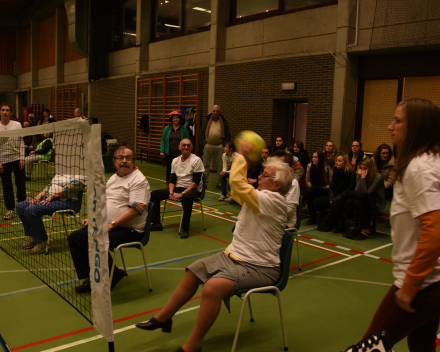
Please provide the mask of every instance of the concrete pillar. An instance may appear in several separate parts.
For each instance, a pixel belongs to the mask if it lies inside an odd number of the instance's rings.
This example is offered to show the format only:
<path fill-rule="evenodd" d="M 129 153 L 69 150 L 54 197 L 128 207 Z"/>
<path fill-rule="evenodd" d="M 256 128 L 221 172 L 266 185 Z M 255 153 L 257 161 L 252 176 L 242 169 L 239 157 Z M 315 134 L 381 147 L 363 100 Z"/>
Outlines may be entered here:
<path fill-rule="evenodd" d="M 56 77 L 56 85 L 64 83 L 64 72 L 65 50 L 65 20 L 66 16 L 64 8 L 56 8 L 56 17 L 55 30 L 56 34 L 55 43 L 55 55 Z"/>
<path fill-rule="evenodd" d="M 39 23 L 36 21 L 31 21 L 30 29 L 31 43 L 31 88 L 38 87 L 38 81 L 39 59 Z M 33 103 L 33 89 L 32 91 L 31 103 Z"/>
<path fill-rule="evenodd" d="M 225 55 L 226 25 L 229 20 L 229 1 L 219 0 L 211 0 L 211 19 L 210 42 L 209 78 L 208 89 L 208 100 L 207 113 L 211 113 L 212 106 L 216 104 L 215 99 L 215 85 L 216 69 L 217 62 L 221 62 L 224 61 Z"/>
<path fill-rule="evenodd" d="M 149 42 L 151 38 L 151 25 L 152 15 L 151 17 L 152 0 L 137 0 L 137 11 L 136 18 L 137 16 L 136 29 L 136 45 L 140 46 L 137 51 L 136 66 L 136 72 L 137 76 L 141 71 L 148 71 L 149 53 Z"/>
<path fill-rule="evenodd" d="M 331 138 L 342 151 L 350 151 L 351 139 L 353 131 L 355 118 L 357 86 L 358 58 L 355 56 L 347 54 L 347 45 L 349 44 L 350 24 L 350 18 L 352 2 L 349 0 L 339 0 L 338 5 L 338 22 L 335 54 L 334 81 L 332 115 Z"/>

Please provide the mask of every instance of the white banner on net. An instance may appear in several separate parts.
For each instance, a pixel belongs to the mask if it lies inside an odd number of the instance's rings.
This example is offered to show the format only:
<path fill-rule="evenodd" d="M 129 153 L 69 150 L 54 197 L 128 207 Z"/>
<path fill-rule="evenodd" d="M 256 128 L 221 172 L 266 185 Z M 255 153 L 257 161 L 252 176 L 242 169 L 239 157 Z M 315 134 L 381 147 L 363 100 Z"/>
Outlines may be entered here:
<path fill-rule="evenodd" d="M 108 261 L 109 250 L 108 227 L 106 203 L 106 188 L 104 168 L 102 160 L 101 143 L 101 125 L 97 124 L 90 127 L 87 122 L 81 126 L 87 151 L 85 161 L 87 166 L 86 171 L 87 182 L 88 226 L 89 252 L 89 257 L 92 305 L 94 328 L 109 342 L 114 342 L 113 330 Z"/>

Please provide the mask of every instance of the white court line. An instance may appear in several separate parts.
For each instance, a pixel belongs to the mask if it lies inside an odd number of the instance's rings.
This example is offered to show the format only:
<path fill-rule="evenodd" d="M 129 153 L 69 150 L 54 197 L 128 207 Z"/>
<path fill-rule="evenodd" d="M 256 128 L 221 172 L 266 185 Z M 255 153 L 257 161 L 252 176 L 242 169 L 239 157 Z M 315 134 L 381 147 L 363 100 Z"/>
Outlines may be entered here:
<path fill-rule="evenodd" d="M 362 283 L 374 284 L 379 285 L 390 286 L 393 284 L 376 282 L 360 280 L 342 278 L 330 277 L 322 276 L 308 275 L 304 277 L 309 277 L 318 278 L 335 280 L 346 281 Z"/>
<path fill-rule="evenodd" d="M 299 243 L 305 244 L 305 245 L 321 249 L 325 251 L 327 251 L 338 254 L 349 257 L 351 257 L 353 256 L 345 253 L 344 253 L 336 251 L 313 244 L 303 241 L 299 240 Z"/>
<path fill-rule="evenodd" d="M 390 243 L 383 246 L 375 248 L 365 252 L 362 254 L 358 254 L 353 256 L 347 257 L 338 261 L 333 262 L 316 268 L 312 269 L 296 274 L 289 276 L 289 279 L 294 278 L 292 277 L 300 276 L 331 266 L 359 257 L 364 256 L 364 254 L 374 252 L 375 251 L 388 247 L 392 245 L 392 243 Z"/>
<path fill-rule="evenodd" d="M 148 179 L 149 178 L 155 180 L 162 181 L 160 182 L 165 182 L 165 180 L 154 178 L 149 176 L 147 177 L 146 175 L 147 181 Z M 220 193 L 216 192 L 209 191 L 205 189 L 205 192 L 211 193 L 219 195 L 221 195 L 221 191 Z"/>
<path fill-rule="evenodd" d="M 71 343 L 60 346 L 50 349 L 42 351 L 43 352 L 55 352 L 59 351 L 86 343 L 87 343 L 104 337 L 101 335 L 97 335 L 92 337 L 81 340 Z M 125 327 L 120 329 L 114 330 L 113 335 L 117 334 L 121 332 L 127 331 L 132 329 L 135 328 L 135 324 Z M 200 308 L 200 305 L 183 310 L 179 311 L 174 315 L 176 315 L 186 313 L 190 311 L 195 310 Z"/>

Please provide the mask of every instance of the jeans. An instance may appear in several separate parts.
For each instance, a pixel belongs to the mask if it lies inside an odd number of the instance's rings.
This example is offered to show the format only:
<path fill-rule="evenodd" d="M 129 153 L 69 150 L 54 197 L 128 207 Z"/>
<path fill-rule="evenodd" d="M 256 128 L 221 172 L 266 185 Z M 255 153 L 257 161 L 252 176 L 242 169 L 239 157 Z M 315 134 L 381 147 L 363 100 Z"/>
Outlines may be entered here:
<path fill-rule="evenodd" d="M 47 241 L 47 234 L 43 223 L 42 216 L 47 215 L 59 210 L 75 209 L 78 201 L 69 199 L 66 202 L 59 199 L 54 199 L 49 203 L 44 205 L 40 204 L 29 205 L 30 199 L 17 204 L 17 213 L 21 220 L 26 236 L 33 236 L 35 242 Z M 45 197 L 40 200 L 47 199 Z"/>
<path fill-rule="evenodd" d="M 79 279 L 85 279 L 89 278 L 90 271 L 88 251 L 88 226 L 71 233 L 68 238 L 69 246 L 76 271 Z M 141 233 L 129 227 L 117 227 L 108 232 L 109 242 L 109 250 L 116 248 L 118 245 L 133 242 L 139 242 L 144 238 L 144 233 Z M 108 256 L 109 274 L 110 276 L 113 260 L 109 251 Z"/>
<path fill-rule="evenodd" d="M 3 188 L 5 205 L 8 210 L 14 210 L 15 206 L 15 200 L 13 187 L 12 182 L 12 171 L 14 172 L 16 188 L 17 188 L 17 196 L 18 202 L 26 201 L 26 187 L 25 170 L 20 170 L 19 165 L 19 160 L 7 163 L 3 163 L 4 170 L 3 174 L 0 174 L 1 179 Z"/>
<path fill-rule="evenodd" d="M 209 172 L 211 161 L 214 155 L 216 156 L 216 160 L 217 164 L 216 168 L 218 177 L 217 178 L 217 184 L 221 183 L 221 174 L 220 174 L 222 170 L 222 156 L 224 152 L 223 146 L 220 143 L 220 148 L 211 146 L 206 144 L 204 147 L 203 154 L 203 162 L 205 170 L 206 179 L 206 183 L 208 184 L 209 174 Z"/>
<path fill-rule="evenodd" d="M 26 177 L 30 177 L 32 173 L 33 168 L 33 164 L 39 163 L 38 162 L 42 159 L 37 155 L 30 155 L 25 158 L 25 171 Z"/>
<path fill-rule="evenodd" d="M 227 196 L 227 180 L 229 177 L 229 173 L 227 173 L 223 176 L 221 176 L 221 194 L 225 196 Z M 230 187 L 229 188 L 230 190 Z"/>
<path fill-rule="evenodd" d="M 190 220 L 192 212 L 192 208 L 193 202 L 195 198 L 200 197 L 201 193 L 195 189 L 186 192 L 180 200 L 181 200 L 183 211 L 182 230 L 187 231 L 189 230 Z M 152 217 L 152 224 L 160 224 L 160 203 L 162 200 L 169 199 L 169 189 L 164 189 L 162 190 L 156 190 L 151 193 L 151 202 L 154 202 Z M 176 187 L 174 190 L 175 193 L 180 193 L 186 189 L 181 187 Z"/>
<path fill-rule="evenodd" d="M 307 206 L 310 214 L 310 218 L 315 220 L 317 217 L 317 212 L 314 206 L 314 203 L 315 199 L 322 197 L 328 197 L 328 189 L 324 189 L 318 186 L 311 186 L 311 187 L 305 190 L 304 191 L 302 195 L 303 195 L 303 202 L 305 201 L 307 202 Z"/>

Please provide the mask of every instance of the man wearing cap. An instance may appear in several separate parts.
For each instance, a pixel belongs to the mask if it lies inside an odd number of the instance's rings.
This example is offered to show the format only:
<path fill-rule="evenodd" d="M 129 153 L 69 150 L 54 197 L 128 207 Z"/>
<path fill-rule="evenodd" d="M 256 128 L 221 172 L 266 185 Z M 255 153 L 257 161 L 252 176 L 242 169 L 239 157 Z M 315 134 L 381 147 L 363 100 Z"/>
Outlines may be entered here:
<path fill-rule="evenodd" d="M 173 159 L 181 155 L 181 153 L 179 149 L 179 145 L 182 139 L 189 138 L 189 133 L 185 126 L 182 125 L 182 114 L 178 111 L 175 110 L 169 114 L 170 118 L 170 122 L 168 126 L 166 126 L 164 130 L 161 138 L 160 151 L 160 156 L 165 157 L 166 169 L 166 187 L 169 188 L 169 181 L 171 173 L 171 164 Z"/>
<path fill-rule="evenodd" d="M 153 209 L 151 231 L 164 231 L 160 220 L 160 201 L 167 199 L 174 201 L 180 200 L 183 208 L 183 213 L 181 238 L 186 239 L 189 235 L 189 229 L 193 203 L 194 199 L 200 196 L 204 187 L 203 183 L 202 174 L 205 170 L 204 169 L 202 160 L 194 154 L 191 153 L 192 149 L 192 142 L 188 139 L 182 139 L 179 146 L 182 155 L 172 160 L 169 188 L 161 190 L 156 190 L 151 193 L 151 200 L 154 204 Z"/>
<path fill-rule="evenodd" d="M 221 115 L 221 111 L 219 105 L 214 105 L 212 109 L 212 113 L 207 116 L 200 131 L 199 136 L 200 149 L 203 154 L 203 160 L 205 171 L 207 185 L 208 183 L 210 165 L 213 157 L 215 154 L 217 164 L 216 168 L 218 177 L 217 178 L 217 188 L 221 187 L 222 156 L 225 143 L 231 140 L 230 130 L 225 118 Z"/>

